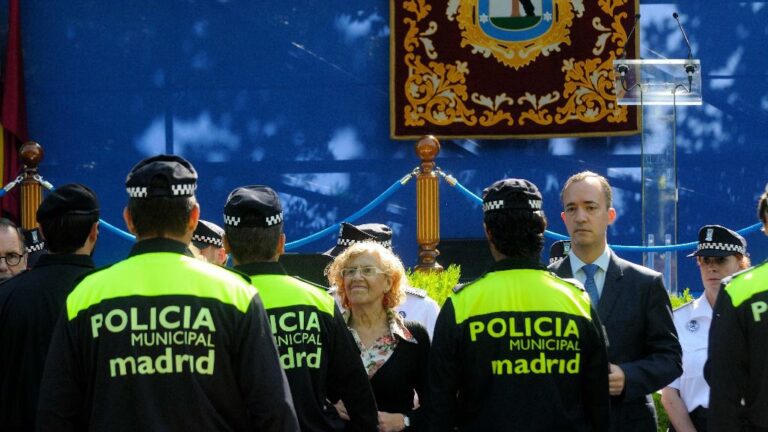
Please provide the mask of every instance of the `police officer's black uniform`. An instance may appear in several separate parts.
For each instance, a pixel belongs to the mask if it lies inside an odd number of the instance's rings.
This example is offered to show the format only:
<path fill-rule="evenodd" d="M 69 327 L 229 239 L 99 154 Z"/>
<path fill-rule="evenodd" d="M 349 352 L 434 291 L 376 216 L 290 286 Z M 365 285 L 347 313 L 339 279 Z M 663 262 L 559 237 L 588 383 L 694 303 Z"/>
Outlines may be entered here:
<path fill-rule="evenodd" d="M 607 431 L 609 423 L 608 366 L 602 327 L 583 288 L 549 273 L 540 263 L 508 258 L 497 261 L 490 271 L 477 280 L 463 287 L 457 287 L 440 312 L 430 355 L 430 422 L 433 431 L 452 431 L 455 426 L 461 431 Z M 533 184 L 524 181 L 509 179 L 493 184 L 484 194 L 484 212 L 508 209 L 536 211 L 541 210 L 541 197 Z"/>

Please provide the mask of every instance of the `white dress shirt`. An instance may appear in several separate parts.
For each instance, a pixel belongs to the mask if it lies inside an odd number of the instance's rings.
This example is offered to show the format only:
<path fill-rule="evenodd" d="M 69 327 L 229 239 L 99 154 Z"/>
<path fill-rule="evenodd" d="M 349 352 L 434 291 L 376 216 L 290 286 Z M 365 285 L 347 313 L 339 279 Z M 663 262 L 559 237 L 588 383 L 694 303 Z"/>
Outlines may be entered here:
<path fill-rule="evenodd" d="M 707 360 L 708 344 L 708 336 L 712 319 L 713 309 L 703 293 L 699 298 L 680 307 L 674 311 L 674 322 L 682 349 L 683 374 L 668 386 L 679 390 L 681 398 L 685 404 L 689 412 L 700 406 L 708 408 L 710 388 L 704 378 L 704 366 Z"/>
<path fill-rule="evenodd" d="M 593 263 L 599 267 L 594 276 L 595 283 L 599 294 L 601 298 L 606 277 L 606 273 L 610 262 L 610 249 L 606 246 L 603 252 Z M 574 253 L 572 248 L 569 254 L 571 269 L 573 276 L 584 285 L 586 279 L 586 275 L 582 268 L 587 264 L 581 261 Z"/>

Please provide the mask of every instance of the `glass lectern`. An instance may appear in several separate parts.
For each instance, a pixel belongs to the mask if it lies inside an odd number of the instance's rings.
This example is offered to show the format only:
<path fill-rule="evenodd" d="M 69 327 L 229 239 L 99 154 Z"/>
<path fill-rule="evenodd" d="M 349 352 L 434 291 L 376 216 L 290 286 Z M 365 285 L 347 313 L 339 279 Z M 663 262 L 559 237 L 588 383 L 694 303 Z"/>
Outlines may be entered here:
<path fill-rule="evenodd" d="M 702 105 L 701 72 L 699 59 L 659 59 L 651 60 L 619 59 L 614 62 L 614 84 L 619 105 L 641 105 L 642 114 L 641 161 L 642 211 L 642 234 L 644 246 L 659 246 L 677 244 L 677 208 L 678 196 L 676 162 L 676 125 L 677 105 Z M 643 255 L 643 264 L 664 274 L 665 285 L 671 293 L 677 293 L 677 252 L 650 252 Z"/>

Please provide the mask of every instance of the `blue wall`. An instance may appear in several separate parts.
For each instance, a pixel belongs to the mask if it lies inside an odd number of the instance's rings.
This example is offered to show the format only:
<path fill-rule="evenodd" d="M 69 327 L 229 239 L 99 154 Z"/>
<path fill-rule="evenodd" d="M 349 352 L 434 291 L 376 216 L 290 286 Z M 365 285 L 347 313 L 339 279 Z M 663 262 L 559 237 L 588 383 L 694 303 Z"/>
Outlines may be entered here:
<path fill-rule="evenodd" d="M 380 0 L 192 1 L 74 1 L 32 0 L 21 3 L 30 133 L 47 151 L 40 173 L 52 183 L 85 182 L 95 188 L 103 203 L 103 219 L 122 227 L 121 212 L 126 199 L 123 184 L 125 174 L 141 157 L 160 152 L 176 152 L 192 160 L 200 174 L 200 198 L 203 217 L 218 222 L 227 192 L 241 184 L 267 184 L 280 191 L 287 209 L 286 231 L 290 241 L 307 236 L 355 212 L 418 164 L 411 142 L 389 140 L 388 107 L 389 3 Z M 703 68 L 705 105 L 678 110 L 679 241 L 694 241 L 700 225 L 715 222 L 739 229 L 755 223 L 755 201 L 768 179 L 766 144 L 768 140 L 768 29 L 768 7 L 765 3 L 703 0 L 677 3 L 642 2 L 641 53 L 643 58 L 684 57 L 687 53 L 671 13 L 678 10 Z M 510 176 L 532 179 L 545 192 L 545 208 L 553 231 L 564 233 L 557 196 L 562 183 L 572 173 L 586 169 L 608 174 L 617 191 L 618 222 L 610 229 L 610 243 L 640 245 L 639 137 L 532 140 L 444 140 L 437 164 L 477 194 L 495 179 Z M 410 183 L 362 221 L 384 221 L 396 227 L 396 249 L 410 266 L 416 262 L 414 183 Z M 443 186 L 442 227 L 443 238 L 481 237 L 480 208 L 450 187 Z M 104 232 L 97 257 L 104 264 L 123 257 L 131 244 Z M 680 259 L 680 287 L 700 285 L 694 261 Z M 754 261 L 768 257 L 768 242 L 758 233 L 748 236 Z M 306 252 L 326 250 L 333 244 L 333 235 L 301 248 Z M 624 254 L 630 260 L 641 261 L 639 254 Z"/>

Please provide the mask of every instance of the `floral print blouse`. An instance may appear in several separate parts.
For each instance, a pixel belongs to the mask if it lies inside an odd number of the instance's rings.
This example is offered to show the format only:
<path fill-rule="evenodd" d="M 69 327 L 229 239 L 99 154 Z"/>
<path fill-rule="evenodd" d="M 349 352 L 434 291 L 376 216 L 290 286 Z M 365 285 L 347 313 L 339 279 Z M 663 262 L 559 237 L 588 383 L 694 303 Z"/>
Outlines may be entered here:
<path fill-rule="evenodd" d="M 406 327 L 403 318 L 395 311 L 390 308 L 387 312 L 387 319 L 389 323 L 389 333 L 380 337 L 369 347 L 365 347 L 355 329 L 348 327 L 361 353 L 361 357 L 363 364 L 366 369 L 369 379 L 382 367 L 391 356 L 398 344 L 401 340 L 409 343 L 417 343 L 416 339 Z M 350 311 L 344 311 L 345 322 L 349 323 Z"/>

